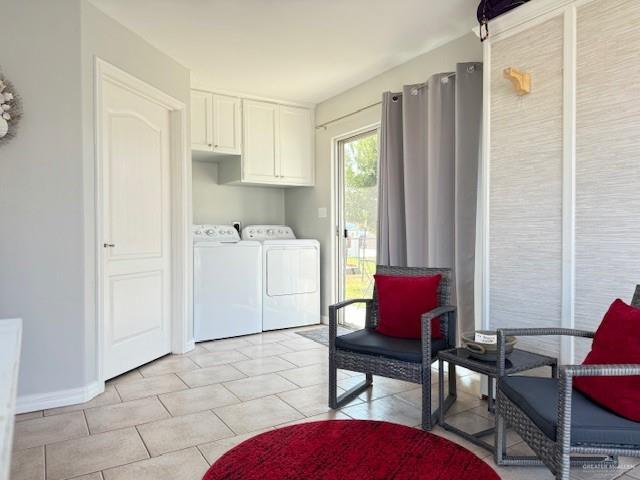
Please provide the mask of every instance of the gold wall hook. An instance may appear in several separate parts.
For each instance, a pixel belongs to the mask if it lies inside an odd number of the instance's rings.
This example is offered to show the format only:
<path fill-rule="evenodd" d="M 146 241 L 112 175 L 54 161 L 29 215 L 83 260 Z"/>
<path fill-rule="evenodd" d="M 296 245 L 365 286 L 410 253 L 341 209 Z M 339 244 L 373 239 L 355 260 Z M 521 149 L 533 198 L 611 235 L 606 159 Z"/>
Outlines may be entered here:
<path fill-rule="evenodd" d="M 509 79 L 512 83 L 518 95 L 523 95 L 527 94 L 531 92 L 531 75 L 528 73 L 512 67 L 509 67 L 503 70 L 504 78 Z"/>

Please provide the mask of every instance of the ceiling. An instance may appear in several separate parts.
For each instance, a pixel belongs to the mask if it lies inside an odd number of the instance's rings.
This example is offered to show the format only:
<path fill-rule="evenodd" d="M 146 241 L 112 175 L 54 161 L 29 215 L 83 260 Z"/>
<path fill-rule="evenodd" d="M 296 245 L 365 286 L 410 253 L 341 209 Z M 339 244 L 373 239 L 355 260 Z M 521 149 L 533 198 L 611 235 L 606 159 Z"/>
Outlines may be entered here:
<path fill-rule="evenodd" d="M 479 0 L 90 0 L 93 4 L 187 67 L 192 71 L 192 85 L 197 86 L 310 103 L 318 103 L 435 47 L 469 32 L 475 22 L 475 9 Z"/>

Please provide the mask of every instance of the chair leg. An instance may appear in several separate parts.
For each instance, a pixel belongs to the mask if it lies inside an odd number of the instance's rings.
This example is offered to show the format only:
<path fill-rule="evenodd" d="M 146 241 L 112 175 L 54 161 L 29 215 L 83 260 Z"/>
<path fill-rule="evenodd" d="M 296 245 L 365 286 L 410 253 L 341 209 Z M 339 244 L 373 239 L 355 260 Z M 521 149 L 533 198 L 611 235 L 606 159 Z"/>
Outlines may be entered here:
<path fill-rule="evenodd" d="M 360 394 L 368 389 L 373 383 L 373 374 L 365 374 L 365 380 L 358 384 L 339 396 L 337 394 L 337 368 L 333 366 L 330 367 L 329 382 L 329 405 L 331 409 L 336 409 L 341 407 L 350 402 Z"/>
<path fill-rule="evenodd" d="M 329 369 L 329 393 L 329 407 L 332 409 L 338 409 L 337 383 L 337 367 L 334 360 L 330 354 Z"/>
<path fill-rule="evenodd" d="M 429 365 L 423 370 L 428 370 L 428 373 L 422 375 L 422 430 L 427 431 L 431 430 L 433 428 L 434 420 L 432 417 L 431 406 L 431 366 Z"/>
<path fill-rule="evenodd" d="M 495 427 L 495 450 L 494 455 L 496 464 L 500 466 L 504 464 L 503 460 L 505 452 L 505 423 L 504 419 L 500 413 L 499 408 L 496 408 L 495 417 L 496 424 Z"/>
<path fill-rule="evenodd" d="M 433 412 L 431 408 L 431 377 L 432 373 L 429 365 L 428 371 L 423 371 L 422 398 L 422 430 L 430 430 L 436 425 L 444 422 L 444 415 L 456 400 L 457 393 L 455 365 L 449 364 L 448 383 L 448 395 L 444 398 L 444 379 L 443 360 L 438 360 L 438 390 L 439 388 L 438 408 Z"/>

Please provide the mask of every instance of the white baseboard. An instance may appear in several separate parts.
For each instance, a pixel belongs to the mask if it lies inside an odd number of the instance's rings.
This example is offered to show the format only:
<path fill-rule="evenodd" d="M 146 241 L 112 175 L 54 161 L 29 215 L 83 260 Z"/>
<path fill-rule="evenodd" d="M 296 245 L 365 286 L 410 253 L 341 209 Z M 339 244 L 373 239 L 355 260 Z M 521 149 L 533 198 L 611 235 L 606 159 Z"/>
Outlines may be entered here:
<path fill-rule="evenodd" d="M 195 347 L 195 339 L 191 338 L 193 339 L 188 340 L 183 346 L 181 351 L 179 351 L 173 350 L 172 353 L 177 354 L 184 354 L 191 351 L 196 348 Z"/>
<path fill-rule="evenodd" d="M 86 386 L 52 392 L 24 395 L 18 396 L 16 404 L 16 413 L 24 413 L 78 404 L 88 402 L 96 396 L 104 391 L 104 382 L 95 381 Z"/>

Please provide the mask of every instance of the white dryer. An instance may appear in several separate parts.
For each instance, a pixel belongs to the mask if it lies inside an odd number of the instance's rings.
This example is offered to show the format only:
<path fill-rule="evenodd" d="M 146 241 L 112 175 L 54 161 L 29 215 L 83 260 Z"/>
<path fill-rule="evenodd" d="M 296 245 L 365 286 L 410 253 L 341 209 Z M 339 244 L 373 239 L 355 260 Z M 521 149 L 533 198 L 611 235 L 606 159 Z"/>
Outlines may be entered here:
<path fill-rule="evenodd" d="M 276 225 L 249 225 L 242 230 L 242 239 L 248 241 L 258 241 L 262 243 L 263 314 L 262 319 L 264 331 L 316 324 L 320 324 L 320 246 L 317 240 L 296 239 L 292 229 L 288 226 Z"/>
<path fill-rule="evenodd" d="M 193 225 L 194 253 L 194 341 L 200 341 L 224 338 L 262 332 L 262 267 L 261 244 L 256 241 L 241 241 L 239 234 L 232 226 L 220 225 Z"/>

